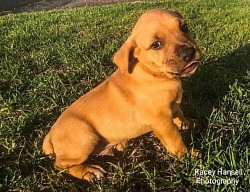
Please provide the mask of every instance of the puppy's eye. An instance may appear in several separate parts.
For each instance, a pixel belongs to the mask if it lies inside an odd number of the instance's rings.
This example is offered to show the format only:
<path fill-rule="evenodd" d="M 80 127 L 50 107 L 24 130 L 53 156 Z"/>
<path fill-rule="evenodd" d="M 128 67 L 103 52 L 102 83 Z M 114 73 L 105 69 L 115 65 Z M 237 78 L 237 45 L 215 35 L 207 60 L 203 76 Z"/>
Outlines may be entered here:
<path fill-rule="evenodd" d="M 161 49 L 163 47 L 163 43 L 161 41 L 157 41 L 155 42 L 151 45 L 151 47 L 152 49 L 157 50 Z"/>
<path fill-rule="evenodd" d="M 189 31 L 188 26 L 186 23 L 181 26 L 181 30 L 186 33 Z"/>

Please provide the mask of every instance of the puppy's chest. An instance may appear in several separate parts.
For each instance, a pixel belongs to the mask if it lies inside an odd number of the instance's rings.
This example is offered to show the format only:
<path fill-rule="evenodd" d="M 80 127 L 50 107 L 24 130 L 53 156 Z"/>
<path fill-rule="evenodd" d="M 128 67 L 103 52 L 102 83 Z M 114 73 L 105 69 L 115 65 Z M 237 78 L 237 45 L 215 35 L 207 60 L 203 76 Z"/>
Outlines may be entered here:
<path fill-rule="evenodd" d="M 169 106 L 171 103 L 175 102 L 181 98 L 182 92 L 182 90 L 181 85 L 177 84 L 177 85 L 171 85 L 166 84 L 158 85 L 151 84 L 153 85 L 148 85 L 143 88 L 139 91 L 135 92 L 135 96 L 136 102 L 134 103 L 141 103 L 142 105 L 158 107 L 158 108 L 163 107 Z"/>

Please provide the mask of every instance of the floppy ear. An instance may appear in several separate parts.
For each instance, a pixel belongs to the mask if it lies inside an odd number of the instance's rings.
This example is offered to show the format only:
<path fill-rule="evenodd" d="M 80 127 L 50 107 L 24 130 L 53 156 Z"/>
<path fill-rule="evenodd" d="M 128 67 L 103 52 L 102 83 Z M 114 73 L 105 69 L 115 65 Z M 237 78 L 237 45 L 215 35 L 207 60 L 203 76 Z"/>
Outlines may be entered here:
<path fill-rule="evenodd" d="M 125 42 L 114 56 L 113 61 L 119 68 L 121 72 L 121 73 L 125 73 L 127 71 L 130 73 L 132 73 L 134 68 L 137 61 L 137 60 L 134 56 L 134 48 L 136 47 L 136 43 L 134 41 L 132 37 L 129 37 L 126 42 Z"/>

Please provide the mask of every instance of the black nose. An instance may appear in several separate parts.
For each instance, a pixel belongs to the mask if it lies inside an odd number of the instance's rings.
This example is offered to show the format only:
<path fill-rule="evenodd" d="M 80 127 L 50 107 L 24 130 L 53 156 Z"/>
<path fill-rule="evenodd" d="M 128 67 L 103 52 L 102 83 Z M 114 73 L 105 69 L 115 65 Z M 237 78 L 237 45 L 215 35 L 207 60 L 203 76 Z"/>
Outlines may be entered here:
<path fill-rule="evenodd" d="M 178 53 L 180 58 L 185 61 L 190 61 L 195 57 L 196 49 L 193 47 L 185 46 L 181 46 L 180 48 L 179 46 Z"/>

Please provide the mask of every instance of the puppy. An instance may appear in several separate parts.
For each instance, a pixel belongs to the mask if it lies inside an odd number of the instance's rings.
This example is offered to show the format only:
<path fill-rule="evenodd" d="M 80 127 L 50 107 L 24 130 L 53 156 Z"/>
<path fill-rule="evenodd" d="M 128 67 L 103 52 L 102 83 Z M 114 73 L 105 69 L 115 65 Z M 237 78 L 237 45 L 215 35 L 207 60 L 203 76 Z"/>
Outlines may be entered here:
<path fill-rule="evenodd" d="M 182 88 L 180 77 L 187 77 L 195 72 L 201 57 L 201 53 L 190 35 L 186 22 L 179 13 L 162 9 L 154 9 L 148 11 L 141 16 L 135 26 L 131 35 L 112 59 L 119 69 L 112 74 L 108 79 L 80 98 L 65 110 L 52 127 L 50 131 L 44 139 L 43 148 L 45 154 L 50 155 L 55 154 L 55 168 L 59 170 L 66 169 L 68 173 L 77 178 L 90 181 L 101 178 L 105 172 L 99 165 L 84 164 L 90 154 L 112 155 L 114 149 L 123 150 L 127 140 L 131 139 L 152 131 L 162 143 L 170 154 L 172 154 L 180 158 L 188 151 L 179 132 L 176 127 L 182 127 L 187 128 L 192 124 L 184 118 L 180 105 L 182 96 Z"/>

